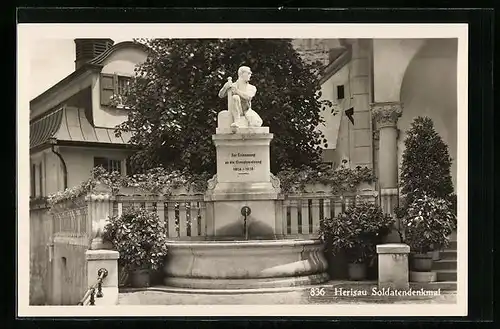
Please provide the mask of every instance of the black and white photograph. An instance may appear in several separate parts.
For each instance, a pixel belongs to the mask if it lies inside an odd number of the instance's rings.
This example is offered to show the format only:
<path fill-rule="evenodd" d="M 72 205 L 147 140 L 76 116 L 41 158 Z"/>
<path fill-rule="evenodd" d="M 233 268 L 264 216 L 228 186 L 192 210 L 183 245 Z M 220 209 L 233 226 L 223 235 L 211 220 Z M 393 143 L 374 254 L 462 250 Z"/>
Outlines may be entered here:
<path fill-rule="evenodd" d="M 19 24 L 18 31 L 19 226 L 19 303 L 19 313 L 40 316 L 197 316 L 466 315 L 467 307 L 467 24 L 267 24 L 175 24 Z"/>

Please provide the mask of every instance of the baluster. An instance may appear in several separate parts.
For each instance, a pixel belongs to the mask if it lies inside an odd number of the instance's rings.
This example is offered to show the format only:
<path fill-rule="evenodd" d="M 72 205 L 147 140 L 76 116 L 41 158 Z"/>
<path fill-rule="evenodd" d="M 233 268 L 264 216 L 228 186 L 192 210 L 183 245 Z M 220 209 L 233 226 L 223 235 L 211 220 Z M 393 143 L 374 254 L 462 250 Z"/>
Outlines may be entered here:
<path fill-rule="evenodd" d="M 112 215 L 114 216 L 118 216 L 118 203 L 115 199 L 112 204 Z"/>
<path fill-rule="evenodd" d="M 179 232 L 179 237 L 187 237 L 188 235 L 187 228 L 188 214 L 187 209 L 186 209 L 189 204 L 188 202 L 179 202 L 178 211 Z"/>
<path fill-rule="evenodd" d="M 290 200 L 290 218 L 291 216 L 290 225 L 290 234 L 293 235 L 297 235 L 298 233 L 298 204 L 297 200 L 293 199 L 295 200 Z"/>
<path fill-rule="evenodd" d="M 144 205 L 145 210 L 153 212 L 155 211 L 154 203 L 152 202 L 145 202 Z"/>
<path fill-rule="evenodd" d="M 168 237 L 171 238 L 177 238 L 178 236 L 176 224 L 176 214 L 175 207 L 176 203 L 171 201 L 167 203 L 168 224 Z"/>
<path fill-rule="evenodd" d="M 164 201 L 158 201 L 156 204 L 156 212 L 159 218 L 159 222 L 160 226 L 165 232 L 167 235 L 168 237 L 168 227 L 166 227 L 165 218 L 165 212 L 164 210 L 165 206 L 163 202 Z"/>
<path fill-rule="evenodd" d="M 199 222 L 198 217 L 199 207 L 199 203 L 195 201 L 191 202 L 190 201 L 191 206 L 190 213 L 191 229 L 190 233 L 191 237 L 196 237 L 199 235 L 198 224 Z"/>
<path fill-rule="evenodd" d="M 117 203 L 117 215 L 118 217 L 122 216 L 123 210 L 123 202 L 119 201 Z"/>
<path fill-rule="evenodd" d="M 206 230 L 206 204 L 204 201 L 200 201 L 200 215 L 198 219 L 199 223 L 199 232 L 201 236 L 205 236 L 207 235 Z"/>
<path fill-rule="evenodd" d="M 301 199 L 301 229 L 300 233 L 308 235 L 310 233 L 309 230 L 310 229 L 309 222 L 309 199 Z"/>
<path fill-rule="evenodd" d="M 282 227 L 282 234 L 285 236 L 289 234 L 290 232 L 289 228 L 290 226 L 289 217 L 288 213 L 289 214 L 290 201 L 289 199 L 285 199 L 284 201 L 283 199 L 282 212 L 282 219 L 281 223 Z"/>
<path fill-rule="evenodd" d="M 355 197 L 349 196 L 348 196 L 344 198 L 345 204 L 344 211 L 351 207 L 355 205 Z"/>
<path fill-rule="evenodd" d="M 313 199 L 311 203 L 311 215 L 312 219 L 311 224 L 311 228 L 310 233 L 314 234 L 312 235 L 317 235 L 319 229 L 320 221 L 320 200 L 318 199 Z"/>
<path fill-rule="evenodd" d="M 336 197 L 334 200 L 334 206 L 332 207 L 333 211 L 332 218 L 337 217 L 343 210 L 344 206 L 343 199 L 342 197 Z"/>

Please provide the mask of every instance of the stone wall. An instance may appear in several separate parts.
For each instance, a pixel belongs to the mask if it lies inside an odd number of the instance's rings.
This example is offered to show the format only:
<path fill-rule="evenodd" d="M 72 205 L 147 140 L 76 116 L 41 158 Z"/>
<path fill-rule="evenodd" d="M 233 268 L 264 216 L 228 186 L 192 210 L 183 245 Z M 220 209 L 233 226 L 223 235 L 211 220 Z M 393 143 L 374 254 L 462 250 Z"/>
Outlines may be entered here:
<path fill-rule="evenodd" d="M 90 245 L 87 210 L 87 203 L 81 198 L 58 205 L 51 210 L 42 202 L 30 204 L 30 305 L 76 305 L 83 296 L 87 287 L 87 278 L 85 254 Z"/>
<path fill-rule="evenodd" d="M 30 305 L 47 305 L 50 299 L 51 283 L 51 269 L 50 267 L 52 223 L 52 218 L 45 206 L 40 206 L 30 210 L 30 274 L 29 301 Z"/>
<path fill-rule="evenodd" d="M 85 257 L 85 253 L 88 249 L 88 244 L 83 243 L 77 238 L 67 238 L 60 236 L 55 237 L 53 266 L 54 270 L 54 280 L 51 305 L 76 305 L 84 295 L 88 287 L 87 282 L 87 263 Z M 96 277 L 97 280 L 97 272 Z"/>

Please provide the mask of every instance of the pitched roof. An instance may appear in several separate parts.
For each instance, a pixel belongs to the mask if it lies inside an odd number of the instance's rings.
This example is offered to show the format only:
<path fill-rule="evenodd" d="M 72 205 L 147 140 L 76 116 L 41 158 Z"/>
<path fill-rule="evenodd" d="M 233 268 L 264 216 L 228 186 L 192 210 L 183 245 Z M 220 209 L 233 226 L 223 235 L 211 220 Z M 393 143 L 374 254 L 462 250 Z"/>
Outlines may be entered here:
<path fill-rule="evenodd" d="M 94 58 L 88 62 L 86 63 L 93 65 L 102 65 L 107 58 L 112 54 L 117 51 L 123 48 L 134 48 L 134 47 L 142 50 L 146 52 L 149 48 L 145 45 L 137 42 L 129 41 L 125 41 L 116 44 L 105 51 L 98 56 Z"/>
<path fill-rule="evenodd" d="M 343 67 L 351 61 L 352 55 L 352 50 L 349 48 L 334 48 L 330 50 L 330 56 L 331 62 L 324 68 L 323 73 L 320 79 L 320 84 L 324 83 L 329 79 Z"/>
<path fill-rule="evenodd" d="M 108 144 L 115 144 L 126 145 L 130 139 L 131 134 L 123 132 L 121 137 L 116 137 L 114 133 L 115 128 L 104 128 L 92 126 L 87 118 L 84 109 L 71 107 L 62 107 L 57 110 L 46 115 L 30 123 L 30 149 L 34 148 L 48 142 L 52 139 L 60 141 L 78 142 Z"/>
<path fill-rule="evenodd" d="M 51 87 L 30 101 L 30 105 L 34 104 L 47 97 L 50 93 L 55 91 L 58 88 L 66 84 L 82 74 L 90 70 L 96 70 L 100 71 L 102 69 L 104 61 L 112 54 L 120 49 L 134 47 L 147 51 L 149 48 L 145 45 L 140 43 L 129 41 L 125 41 L 116 44 L 111 47 L 107 50 L 102 53 L 98 56 L 82 65 L 81 67 L 74 71 Z"/>

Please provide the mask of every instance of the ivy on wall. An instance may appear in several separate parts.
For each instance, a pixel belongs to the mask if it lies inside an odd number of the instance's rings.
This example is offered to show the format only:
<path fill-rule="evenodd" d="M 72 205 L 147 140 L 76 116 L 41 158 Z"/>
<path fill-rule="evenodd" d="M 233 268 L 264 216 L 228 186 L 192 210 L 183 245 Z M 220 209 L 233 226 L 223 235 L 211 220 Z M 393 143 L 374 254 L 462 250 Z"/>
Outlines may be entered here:
<path fill-rule="evenodd" d="M 48 196 L 47 201 L 50 206 L 66 201 L 75 200 L 84 195 L 91 193 L 98 184 L 108 186 L 114 195 L 122 188 L 132 187 L 147 193 L 170 195 L 174 190 L 182 188 L 189 192 L 204 193 L 207 188 L 207 181 L 211 178 L 206 174 L 197 174 L 187 175 L 177 171 L 168 171 L 161 167 L 148 170 L 144 173 L 127 176 L 123 176 L 116 172 L 109 173 L 103 167 L 97 167 L 92 170 L 90 178 L 78 185 Z M 309 167 L 285 169 L 276 175 L 280 180 L 282 193 L 300 193 L 305 192 L 307 186 L 318 184 L 328 186 L 331 193 L 353 192 L 363 182 L 372 183 L 375 179 L 372 170 L 366 167 L 357 167 L 352 169 L 344 165 L 337 169 L 329 168 L 325 166 L 315 169 Z"/>

